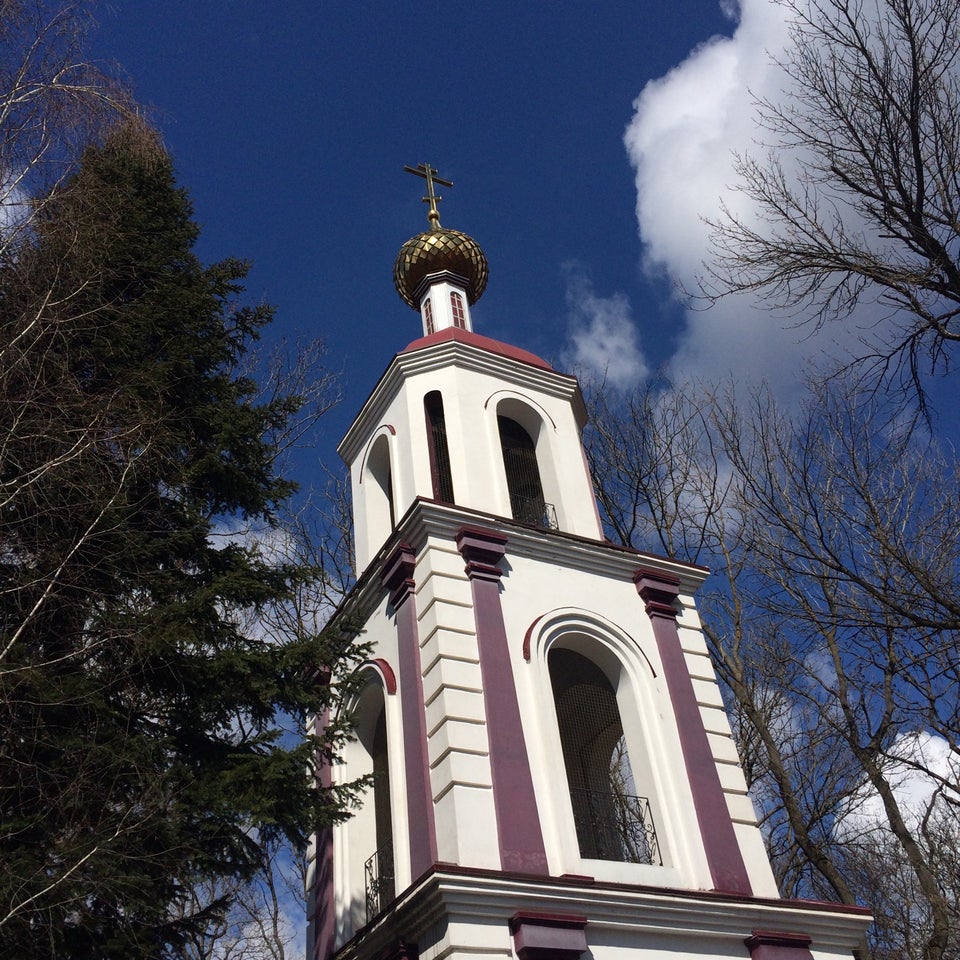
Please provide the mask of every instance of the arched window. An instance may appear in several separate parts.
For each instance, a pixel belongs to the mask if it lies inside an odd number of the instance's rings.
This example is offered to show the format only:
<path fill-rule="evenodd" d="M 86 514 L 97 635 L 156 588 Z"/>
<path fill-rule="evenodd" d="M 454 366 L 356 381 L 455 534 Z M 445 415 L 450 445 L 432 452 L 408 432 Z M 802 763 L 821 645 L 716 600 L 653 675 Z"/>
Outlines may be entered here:
<path fill-rule="evenodd" d="M 428 335 L 434 332 L 433 316 L 431 300 L 432 299 L 428 298 L 424 301 L 423 307 L 425 324 L 426 324 L 426 332 Z"/>
<path fill-rule="evenodd" d="M 511 418 L 502 415 L 497 418 L 512 517 L 523 522 L 547 526 L 552 525 L 545 522 L 546 507 L 534 441 L 524 427 Z"/>
<path fill-rule="evenodd" d="M 450 460 L 448 448 L 442 397 L 439 391 L 432 391 L 424 397 L 424 402 L 427 424 L 431 472 L 434 499 L 451 504 L 455 502 Z"/>
<path fill-rule="evenodd" d="M 381 709 L 375 728 L 371 746 L 373 793 L 376 845 L 375 853 L 365 862 L 366 909 L 368 921 L 381 912 L 395 895 L 393 842 L 390 785 L 385 712 L 382 708 L 381 696 Z"/>
<path fill-rule="evenodd" d="M 395 893 L 391 799 L 385 706 L 382 686 L 378 681 L 371 679 L 360 694 L 355 711 L 357 743 L 362 752 L 356 773 L 370 775 L 370 786 L 360 809 L 351 822 L 351 828 L 358 836 L 352 845 L 362 855 L 363 879 L 366 921 L 370 921 L 393 900 Z"/>
<path fill-rule="evenodd" d="M 451 308 L 455 327 L 465 328 L 465 314 L 462 296 L 458 292 L 454 291 L 450 293 Z"/>
<path fill-rule="evenodd" d="M 615 689 L 606 674 L 592 661 L 576 651 L 562 648 L 551 650 L 548 660 L 564 761 L 580 852 L 582 858 L 661 865 L 661 859 L 648 799 L 638 795 L 626 743 Z"/>
<path fill-rule="evenodd" d="M 385 435 L 381 435 L 374 443 L 369 456 L 366 469 L 375 486 L 368 494 L 366 503 L 369 522 L 375 526 L 381 526 L 388 519 L 390 531 L 395 525 L 395 518 L 391 463 L 389 442 Z M 378 535 L 380 540 L 385 539 L 388 530 L 383 530 L 382 535 Z"/>

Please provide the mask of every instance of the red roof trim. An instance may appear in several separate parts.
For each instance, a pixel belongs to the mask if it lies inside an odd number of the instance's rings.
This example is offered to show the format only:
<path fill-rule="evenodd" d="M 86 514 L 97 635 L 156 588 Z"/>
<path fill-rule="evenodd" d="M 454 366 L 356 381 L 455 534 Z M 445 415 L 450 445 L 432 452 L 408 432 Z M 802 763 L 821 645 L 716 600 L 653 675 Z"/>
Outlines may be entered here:
<path fill-rule="evenodd" d="M 511 345 L 460 328 L 449 327 L 412 341 L 400 354 L 404 354 L 449 341 L 455 341 L 476 347 L 480 349 L 547 370 L 553 369 L 546 361 L 534 354 Z"/>

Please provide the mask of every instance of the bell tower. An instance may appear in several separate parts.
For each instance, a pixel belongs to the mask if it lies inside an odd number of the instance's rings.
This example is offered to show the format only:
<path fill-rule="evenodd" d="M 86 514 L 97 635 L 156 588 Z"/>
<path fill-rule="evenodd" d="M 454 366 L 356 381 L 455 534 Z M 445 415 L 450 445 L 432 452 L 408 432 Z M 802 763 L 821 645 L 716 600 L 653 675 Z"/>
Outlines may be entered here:
<path fill-rule="evenodd" d="M 353 818 L 319 835 L 311 855 L 310 960 L 407 956 L 575 960 L 588 952 L 598 960 L 680 957 L 824 960 L 851 956 L 870 917 L 861 909 L 779 899 L 697 615 L 694 595 L 708 572 L 699 566 L 613 546 L 604 539 L 580 437 L 587 417 L 577 381 L 533 354 L 475 333 L 470 312 L 487 285 L 487 258 L 472 237 L 440 226 L 436 186 L 453 187 L 427 163 L 406 170 L 426 180 L 429 228 L 402 245 L 393 272 L 399 296 L 420 315 L 421 335 L 397 353 L 339 445 L 352 479 L 358 582 L 341 608 L 362 622 L 371 651 L 361 690 L 349 705 L 357 734 L 328 776 L 343 781 L 369 775 L 371 785 Z"/>

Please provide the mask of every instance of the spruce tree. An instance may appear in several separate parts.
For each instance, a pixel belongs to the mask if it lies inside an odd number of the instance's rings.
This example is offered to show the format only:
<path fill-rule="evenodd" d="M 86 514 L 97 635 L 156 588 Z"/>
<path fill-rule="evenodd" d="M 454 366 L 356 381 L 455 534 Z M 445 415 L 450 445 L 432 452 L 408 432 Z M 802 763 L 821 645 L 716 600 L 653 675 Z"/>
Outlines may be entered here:
<path fill-rule="evenodd" d="M 295 488 L 277 472 L 277 437 L 301 401 L 294 395 L 259 401 L 257 384 L 240 369 L 272 310 L 236 305 L 247 265 L 233 259 L 205 267 L 192 251 L 198 234 L 186 193 L 176 185 L 170 159 L 151 130 L 132 123 L 86 152 L 74 177 L 40 208 L 32 236 L 0 268 L 0 729 L 0 956 L 114 958 L 176 956 L 183 937 L 211 918 L 184 910 L 188 890 L 210 878 L 248 875 L 257 867 L 257 844 L 281 834 L 297 840 L 325 817 L 340 817 L 345 798 L 313 790 L 305 771 L 333 746 L 331 739 L 292 742 L 278 733 L 277 718 L 323 710 L 332 694 L 317 680 L 322 668 L 350 655 L 348 637 L 305 629 L 280 644 L 257 632 L 255 613 L 283 601 L 318 572 L 308 566 L 271 559 L 249 543 L 216 535 L 240 521 L 270 525 Z"/>

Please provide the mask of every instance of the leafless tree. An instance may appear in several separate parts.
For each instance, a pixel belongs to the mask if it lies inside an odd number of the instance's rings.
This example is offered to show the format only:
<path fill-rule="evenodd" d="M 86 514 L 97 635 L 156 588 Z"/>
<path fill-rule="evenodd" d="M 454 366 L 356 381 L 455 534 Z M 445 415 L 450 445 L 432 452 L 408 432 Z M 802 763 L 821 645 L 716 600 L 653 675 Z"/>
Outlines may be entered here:
<path fill-rule="evenodd" d="M 303 954 L 298 942 L 303 931 L 305 911 L 304 873 L 301 860 L 282 844 L 269 843 L 264 848 L 261 868 L 253 880 L 245 883 L 237 880 L 206 883 L 191 891 L 190 911 L 195 914 L 206 912 L 212 916 L 211 921 L 187 940 L 183 949 L 184 960 L 295 960 Z"/>
<path fill-rule="evenodd" d="M 693 562 L 717 550 L 728 486 L 713 448 L 707 421 L 694 398 L 670 389 L 667 382 L 648 381 L 628 396 L 607 392 L 602 386 L 590 392 L 591 415 L 587 447 L 588 459 L 604 521 L 617 541 L 684 557 Z"/>
<path fill-rule="evenodd" d="M 958 668 L 956 598 L 960 590 L 960 516 L 955 494 L 958 472 L 955 457 L 916 430 L 897 431 L 882 398 L 847 381 L 816 385 L 800 413 L 785 414 L 762 390 L 748 399 L 714 391 L 644 394 L 632 403 L 608 403 L 592 437 L 591 462 L 598 465 L 599 498 L 615 532 L 627 531 L 635 548 L 675 551 L 694 545 L 694 559 L 714 569 L 701 600 L 708 643 L 728 696 L 749 782 L 783 893 L 875 904 L 887 921 L 874 938 L 874 957 L 885 957 L 880 942 L 901 944 L 902 956 L 935 960 L 956 956 L 960 937 L 945 850 L 957 835 L 954 795 L 960 735 L 956 692 Z M 849 827 L 864 797 L 870 797 L 879 819 L 870 842 L 856 842 Z M 904 781 L 923 782 L 941 798 L 934 815 L 917 814 L 904 790 Z M 946 766 L 909 747 L 919 733 L 935 739 L 954 760 Z M 885 881 L 883 858 L 898 857 L 902 868 Z M 900 886 L 908 896 L 900 913 L 889 911 Z M 695 532 L 686 538 L 672 531 L 685 523 Z M 676 417 L 676 410 L 697 410 L 697 417 Z"/>
<path fill-rule="evenodd" d="M 0 0 L 0 258 L 12 255 L 35 216 L 39 206 L 72 171 L 83 148 L 100 140 L 118 121 L 130 119 L 138 109 L 123 84 L 85 56 L 85 41 L 91 22 L 87 3 L 64 0 Z"/>
<path fill-rule="evenodd" d="M 747 197 L 749 213 L 735 212 L 731 205 L 713 224 L 714 258 L 701 287 L 711 300 L 735 292 L 751 292 L 813 324 L 848 318 L 860 307 L 863 368 L 889 385 L 906 388 L 924 403 L 923 376 L 947 370 L 960 330 L 960 9 L 952 0 L 779 0 L 789 19 L 791 44 L 780 60 L 785 98 L 761 99 L 756 106 L 767 154 L 747 154 L 737 157 L 738 189 Z"/>
<path fill-rule="evenodd" d="M 840 757 L 852 764 L 862 785 L 880 800 L 884 827 L 907 864 L 930 922 L 919 956 L 942 959 L 958 948 L 955 918 L 930 851 L 890 771 L 903 760 L 903 744 L 920 731 L 940 737 L 956 758 L 960 745 L 957 696 L 957 590 L 960 583 L 960 517 L 954 495 L 958 466 L 951 456 L 914 431 L 895 432 L 875 396 L 856 390 L 843 391 L 834 386 L 816 386 L 814 398 L 800 416 L 786 417 L 767 399 L 755 399 L 751 417 L 731 403 L 714 420 L 750 517 L 751 586 L 757 607 L 789 638 L 780 658 L 799 674 L 790 687 L 793 701 L 814 712 Z M 944 770 L 915 752 L 906 759 L 916 775 L 946 790 L 955 776 L 956 765 Z M 842 807 L 831 812 L 842 820 Z"/>
<path fill-rule="evenodd" d="M 84 57 L 84 42 L 91 22 L 85 4 L 36 0 L 0 0 L 0 262 L 15 262 L 30 239 L 45 204 L 57 195 L 57 186 L 75 171 L 81 152 L 124 121 L 137 128 L 137 107 L 123 84 Z M 54 317 L 59 313 L 52 290 L 3 330 L 0 340 L 0 395 L 4 414 L 0 437 L 0 463 L 16 462 L 8 453 L 12 444 L 26 441 L 38 446 L 50 441 L 44 422 L 55 419 L 69 397 L 63 396 L 53 405 L 41 388 L 36 372 L 56 334 Z M 110 410 L 92 411 L 85 428 L 58 442 L 40 467 L 28 472 L 5 470 L 0 477 L 0 510 L 10 507 L 14 500 L 29 496 L 42 475 L 61 470 L 82 455 L 109 428 Z M 88 528 L 75 542 L 64 545 L 63 564 L 82 548 L 103 517 L 92 513 Z M 27 617 L 0 648 L 0 663 L 31 620 Z M 145 431 L 115 438 L 118 444 L 149 446 Z M 126 474 L 103 492 L 102 504 L 105 511 L 126 480 Z M 56 570 L 48 581 L 49 589 L 40 593 L 32 615 L 37 615 L 57 581 Z M 144 148 L 153 149 L 154 135 L 142 124 Z M 61 290 L 56 297 L 71 296 Z"/>

